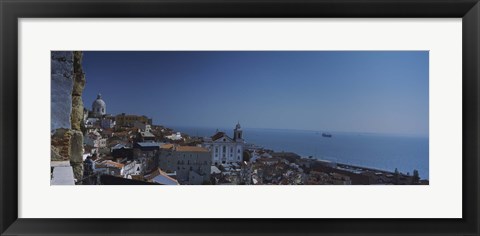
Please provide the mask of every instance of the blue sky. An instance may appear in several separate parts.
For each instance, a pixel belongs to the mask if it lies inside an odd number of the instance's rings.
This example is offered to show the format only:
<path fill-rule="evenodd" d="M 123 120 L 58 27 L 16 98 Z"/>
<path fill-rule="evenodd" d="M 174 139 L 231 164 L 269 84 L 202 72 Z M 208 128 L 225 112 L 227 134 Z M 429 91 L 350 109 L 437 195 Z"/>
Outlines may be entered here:
<path fill-rule="evenodd" d="M 86 51 L 82 60 L 87 82 L 83 95 L 84 103 L 89 110 L 97 94 L 101 93 L 107 105 L 107 112 L 111 114 L 125 113 L 146 115 L 153 118 L 154 124 L 172 126 L 213 127 L 218 128 L 233 127 L 239 120 L 243 127 L 254 128 L 269 128 L 401 134 L 428 136 L 429 80 L 429 57 L 427 51 L 207 51 L 163 52 L 159 51 L 145 52 L 92 52 Z"/>

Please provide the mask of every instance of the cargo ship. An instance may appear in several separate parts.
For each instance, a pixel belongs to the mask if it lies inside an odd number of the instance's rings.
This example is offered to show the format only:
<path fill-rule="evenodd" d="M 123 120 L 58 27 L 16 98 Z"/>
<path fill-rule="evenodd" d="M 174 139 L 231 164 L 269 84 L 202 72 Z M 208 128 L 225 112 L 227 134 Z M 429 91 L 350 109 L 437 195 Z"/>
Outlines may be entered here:
<path fill-rule="evenodd" d="M 322 137 L 324 137 L 331 138 L 332 136 L 332 134 L 328 133 L 322 133 Z"/>

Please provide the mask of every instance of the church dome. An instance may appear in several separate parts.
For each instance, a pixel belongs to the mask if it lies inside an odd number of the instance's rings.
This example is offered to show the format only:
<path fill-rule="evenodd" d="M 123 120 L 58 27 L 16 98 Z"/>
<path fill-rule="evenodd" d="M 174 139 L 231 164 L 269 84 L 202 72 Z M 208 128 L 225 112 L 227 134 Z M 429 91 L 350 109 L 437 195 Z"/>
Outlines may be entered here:
<path fill-rule="evenodd" d="M 241 129 L 241 127 L 239 123 L 240 122 L 238 122 L 235 128 L 236 129 Z"/>
<path fill-rule="evenodd" d="M 98 94 L 97 99 L 93 102 L 92 107 L 92 112 L 96 115 L 102 115 L 106 114 L 106 104 L 104 100 L 102 100 L 101 95 L 102 94 Z"/>

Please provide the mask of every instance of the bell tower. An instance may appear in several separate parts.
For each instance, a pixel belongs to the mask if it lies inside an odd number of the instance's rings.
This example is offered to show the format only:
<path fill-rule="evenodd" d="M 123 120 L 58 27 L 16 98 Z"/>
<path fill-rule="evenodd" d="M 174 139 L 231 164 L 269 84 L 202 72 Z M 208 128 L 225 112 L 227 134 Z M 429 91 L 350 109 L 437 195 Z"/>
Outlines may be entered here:
<path fill-rule="evenodd" d="M 239 123 L 240 122 L 238 122 L 234 130 L 234 139 L 235 141 L 239 140 L 243 140 L 243 134 L 242 134 L 243 132 Z"/>

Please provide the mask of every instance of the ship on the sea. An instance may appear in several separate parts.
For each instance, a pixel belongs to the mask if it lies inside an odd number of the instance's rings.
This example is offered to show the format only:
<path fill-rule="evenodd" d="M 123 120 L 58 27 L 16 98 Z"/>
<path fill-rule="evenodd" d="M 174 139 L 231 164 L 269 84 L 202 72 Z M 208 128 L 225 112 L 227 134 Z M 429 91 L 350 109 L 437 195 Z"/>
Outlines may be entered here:
<path fill-rule="evenodd" d="M 332 134 L 328 133 L 322 133 L 322 137 L 324 137 L 331 138 L 332 136 Z"/>

